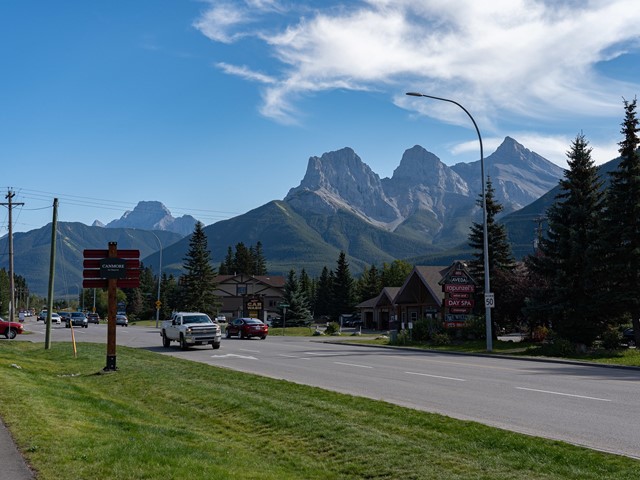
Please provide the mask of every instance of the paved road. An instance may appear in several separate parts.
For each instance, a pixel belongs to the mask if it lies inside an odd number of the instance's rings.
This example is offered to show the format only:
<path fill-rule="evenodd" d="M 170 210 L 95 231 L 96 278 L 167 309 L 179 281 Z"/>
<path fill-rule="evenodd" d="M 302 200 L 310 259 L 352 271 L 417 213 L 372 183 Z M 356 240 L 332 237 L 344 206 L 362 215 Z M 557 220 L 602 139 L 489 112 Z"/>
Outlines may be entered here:
<path fill-rule="evenodd" d="M 640 370 L 620 369 L 597 366 L 410 351 L 384 348 L 322 343 L 317 338 L 269 337 L 266 341 L 252 340 L 224 339 L 220 351 L 202 346 L 183 351 L 178 348 L 162 349 L 158 330 L 151 328 L 117 327 L 118 344 L 144 348 L 161 353 L 223 367 L 325 388 L 345 393 L 378 399 L 421 410 L 440 413 L 456 418 L 475 421 L 509 430 L 561 440 L 592 448 L 640 458 L 640 430 L 636 426 L 640 413 Z M 75 329 L 77 341 L 106 341 L 106 325 L 92 326 L 87 329 Z M 53 340 L 69 340 L 69 329 L 54 327 Z M 37 341 L 45 327 L 41 324 L 37 327 L 29 325 L 35 333 L 22 338 Z"/>

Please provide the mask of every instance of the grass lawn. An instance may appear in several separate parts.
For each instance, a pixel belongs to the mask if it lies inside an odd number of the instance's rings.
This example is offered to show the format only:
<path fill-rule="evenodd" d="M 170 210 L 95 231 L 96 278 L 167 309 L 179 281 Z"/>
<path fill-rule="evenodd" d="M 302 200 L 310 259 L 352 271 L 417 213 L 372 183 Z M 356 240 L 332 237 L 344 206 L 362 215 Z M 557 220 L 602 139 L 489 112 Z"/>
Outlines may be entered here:
<path fill-rule="evenodd" d="M 101 374 L 106 354 L 104 345 L 78 344 L 78 358 L 74 360 L 70 343 L 54 343 L 50 351 L 41 344 L 1 341 L 0 346 L 0 414 L 41 480 L 156 479 L 469 479 L 637 479 L 640 462 L 548 440 L 536 438 L 375 401 L 195 363 L 142 350 L 118 347 L 118 373 Z"/>

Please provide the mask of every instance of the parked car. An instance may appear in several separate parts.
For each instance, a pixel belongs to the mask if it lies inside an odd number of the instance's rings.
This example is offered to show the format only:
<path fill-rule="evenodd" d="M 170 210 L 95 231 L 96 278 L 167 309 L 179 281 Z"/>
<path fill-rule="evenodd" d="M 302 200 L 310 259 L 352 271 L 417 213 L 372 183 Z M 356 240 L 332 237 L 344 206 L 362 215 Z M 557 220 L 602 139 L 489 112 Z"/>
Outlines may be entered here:
<path fill-rule="evenodd" d="M 128 327 L 128 318 L 126 315 L 122 314 L 117 314 L 116 317 L 116 325 L 120 325 L 123 326 Z"/>
<path fill-rule="evenodd" d="M 99 324 L 100 322 L 100 317 L 98 313 L 89 313 L 86 315 L 89 323 Z"/>
<path fill-rule="evenodd" d="M 623 340 L 628 346 L 637 346 L 636 344 L 634 332 L 633 328 L 628 328 L 624 330 L 622 334 Z"/>
<path fill-rule="evenodd" d="M 236 335 L 241 339 L 254 337 L 259 337 L 264 340 L 267 336 L 269 327 L 260 320 L 252 318 L 236 318 L 226 326 L 226 338 L 230 338 L 232 335 Z"/>
<path fill-rule="evenodd" d="M 0 335 L 4 335 L 7 339 L 11 339 L 15 338 L 17 334 L 22 334 L 24 331 L 24 327 L 21 323 L 15 322 L 10 322 L 3 320 L 5 319 L 0 318 Z"/>
<path fill-rule="evenodd" d="M 70 312 L 67 317 L 65 321 L 65 327 L 69 329 L 72 325 L 77 326 L 84 328 L 88 328 L 88 320 L 86 316 L 83 312 Z"/>

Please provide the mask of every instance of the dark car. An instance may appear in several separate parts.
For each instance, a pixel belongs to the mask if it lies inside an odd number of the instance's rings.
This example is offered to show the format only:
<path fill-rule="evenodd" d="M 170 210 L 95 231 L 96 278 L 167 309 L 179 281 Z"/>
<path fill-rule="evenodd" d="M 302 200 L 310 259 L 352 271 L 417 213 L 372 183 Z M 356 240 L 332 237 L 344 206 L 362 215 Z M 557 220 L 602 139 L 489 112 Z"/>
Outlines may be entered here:
<path fill-rule="evenodd" d="M 84 328 L 88 328 L 88 320 L 86 316 L 83 312 L 70 312 L 68 317 L 64 317 L 62 313 L 60 314 L 64 319 L 66 328 L 70 328 L 72 326 L 78 326 Z"/>
<path fill-rule="evenodd" d="M 229 338 L 234 335 L 238 336 L 241 339 L 254 337 L 258 337 L 262 339 L 266 339 L 268 332 L 269 326 L 258 319 L 250 318 L 237 318 L 226 325 L 226 338 Z"/>
<path fill-rule="evenodd" d="M 17 334 L 22 334 L 24 331 L 24 327 L 21 323 L 15 322 L 10 322 L 3 320 L 5 319 L 0 318 L 0 335 L 4 335 L 7 339 L 11 339 L 15 338 Z"/>
<path fill-rule="evenodd" d="M 89 323 L 99 324 L 100 322 L 100 317 L 98 313 L 89 313 L 86 315 Z"/>
<path fill-rule="evenodd" d="M 636 346 L 635 336 L 634 333 L 634 329 L 632 328 L 628 328 L 624 330 L 622 334 L 623 340 L 628 346 Z"/>

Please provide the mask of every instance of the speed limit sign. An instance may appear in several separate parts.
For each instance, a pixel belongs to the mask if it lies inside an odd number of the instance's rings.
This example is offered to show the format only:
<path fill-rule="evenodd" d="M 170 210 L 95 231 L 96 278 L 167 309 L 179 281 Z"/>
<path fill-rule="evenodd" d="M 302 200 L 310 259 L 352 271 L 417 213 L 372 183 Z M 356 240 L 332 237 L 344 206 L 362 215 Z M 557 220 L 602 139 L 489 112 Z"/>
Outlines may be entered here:
<path fill-rule="evenodd" d="M 495 306 L 495 300 L 494 293 L 490 292 L 491 293 L 485 293 L 485 307 L 488 308 L 494 308 Z"/>

